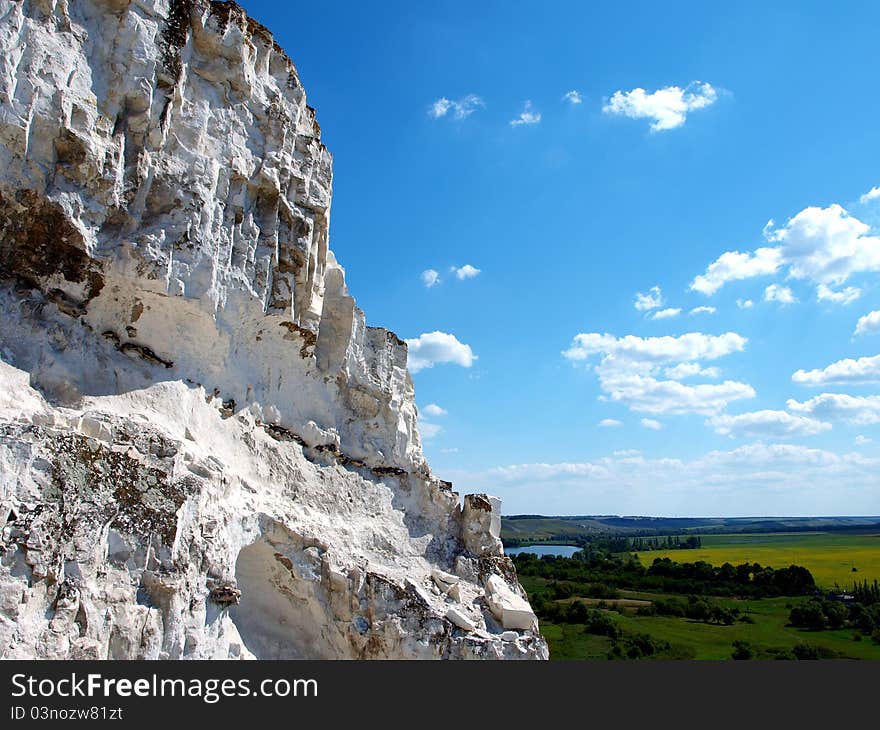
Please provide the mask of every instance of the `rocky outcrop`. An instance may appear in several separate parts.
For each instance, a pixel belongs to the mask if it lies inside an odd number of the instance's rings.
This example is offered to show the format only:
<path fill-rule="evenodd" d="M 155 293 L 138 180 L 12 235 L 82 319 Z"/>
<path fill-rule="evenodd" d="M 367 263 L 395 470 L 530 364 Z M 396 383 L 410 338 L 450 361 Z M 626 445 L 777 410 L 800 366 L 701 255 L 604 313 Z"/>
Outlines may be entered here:
<path fill-rule="evenodd" d="M 0 658 L 380 658 L 547 658 L 546 646 L 498 538 L 500 503 L 486 495 L 468 497 L 463 508 L 450 485 L 433 476 L 422 454 L 405 343 L 385 329 L 367 327 L 329 245 L 332 163 L 293 64 L 268 33 L 233 3 L 196 0 L 0 0 L 0 599 Z"/>

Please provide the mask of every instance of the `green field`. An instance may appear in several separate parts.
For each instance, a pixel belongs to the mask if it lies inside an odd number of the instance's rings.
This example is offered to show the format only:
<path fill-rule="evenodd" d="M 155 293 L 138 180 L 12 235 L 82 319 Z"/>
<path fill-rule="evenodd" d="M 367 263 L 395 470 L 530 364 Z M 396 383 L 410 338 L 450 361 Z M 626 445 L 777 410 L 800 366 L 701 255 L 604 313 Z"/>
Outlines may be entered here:
<path fill-rule="evenodd" d="M 800 643 L 823 647 L 840 658 L 880 660 L 880 646 L 865 636 L 857 642 L 854 638 L 857 633 L 851 629 L 809 631 L 793 628 L 787 624 L 791 608 L 807 599 L 780 597 L 743 601 L 732 599 L 718 599 L 725 606 L 736 606 L 749 615 L 755 623 L 738 623 L 728 626 L 698 622 L 689 619 L 657 616 L 638 616 L 631 610 L 609 613 L 626 633 L 642 633 L 670 643 L 672 652 L 659 658 L 674 658 L 708 660 L 730 660 L 734 640 L 748 641 L 758 653 L 758 658 L 772 658 L 768 650 L 790 650 Z M 583 626 L 576 624 L 558 624 L 543 621 L 540 630 L 548 641 L 552 659 L 605 659 L 612 644 L 611 639 L 586 633 Z M 624 595 L 631 598 L 648 599 L 660 597 L 656 594 L 624 591 Z"/>
<path fill-rule="evenodd" d="M 827 532 L 789 533 L 710 535 L 701 536 L 702 548 L 690 550 L 656 550 L 639 553 L 639 558 L 644 565 L 650 565 L 657 557 L 668 557 L 675 562 L 693 562 L 701 560 L 718 566 L 726 562 L 736 565 L 748 562 L 778 568 L 799 564 L 810 570 L 818 585 L 826 589 L 832 589 L 836 583 L 842 588 L 848 588 L 856 581 L 880 579 L 880 534 L 866 534 L 858 535 Z"/>

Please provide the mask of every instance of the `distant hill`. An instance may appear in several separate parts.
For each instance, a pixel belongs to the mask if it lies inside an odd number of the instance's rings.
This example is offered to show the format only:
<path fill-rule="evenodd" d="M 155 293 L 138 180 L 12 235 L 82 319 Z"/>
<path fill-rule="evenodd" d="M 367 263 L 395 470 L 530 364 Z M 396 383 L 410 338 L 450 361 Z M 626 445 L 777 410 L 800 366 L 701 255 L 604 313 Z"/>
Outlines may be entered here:
<path fill-rule="evenodd" d="M 824 517 L 676 518 L 602 515 L 568 516 L 513 515 L 502 518 L 502 540 L 508 547 L 535 542 L 570 542 L 575 544 L 600 536 L 649 536 L 682 534 L 761 533 L 812 531 L 867 532 L 880 530 L 880 516 Z"/>

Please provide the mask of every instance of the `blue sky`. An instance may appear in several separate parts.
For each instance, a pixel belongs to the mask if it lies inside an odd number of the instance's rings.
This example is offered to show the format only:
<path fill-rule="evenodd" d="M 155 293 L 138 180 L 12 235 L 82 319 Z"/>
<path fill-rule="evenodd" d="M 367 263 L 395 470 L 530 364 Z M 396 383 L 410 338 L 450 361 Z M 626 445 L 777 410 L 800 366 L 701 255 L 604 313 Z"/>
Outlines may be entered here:
<path fill-rule="evenodd" d="M 386 326 L 412 342 L 411 353 L 424 367 L 413 373 L 428 457 L 435 472 L 464 492 L 487 491 L 503 497 L 505 513 L 704 515 L 880 514 L 880 356 L 880 278 L 880 189 L 879 109 L 874 63 L 880 7 L 870 3 L 613 4 L 488 2 L 280 4 L 251 0 L 246 9 L 270 28 L 295 62 L 336 163 L 330 244 L 346 269 L 349 288 L 373 325 Z"/>

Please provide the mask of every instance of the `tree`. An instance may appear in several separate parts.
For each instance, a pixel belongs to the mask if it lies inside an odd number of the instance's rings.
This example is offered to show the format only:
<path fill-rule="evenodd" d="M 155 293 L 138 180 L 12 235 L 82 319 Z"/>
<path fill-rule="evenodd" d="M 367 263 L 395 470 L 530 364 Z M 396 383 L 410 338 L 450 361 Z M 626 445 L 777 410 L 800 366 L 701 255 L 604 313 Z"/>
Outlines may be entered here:
<path fill-rule="evenodd" d="M 792 626 L 809 630 L 816 631 L 823 630 L 826 626 L 826 617 L 821 604 L 813 601 L 808 601 L 800 606 L 796 606 L 791 610 L 789 619 Z"/>
<path fill-rule="evenodd" d="M 737 640 L 733 642 L 733 648 L 732 659 L 737 660 L 749 660 L 754 658 L 754 651 L 749 642 L 742 640 Z"/>

